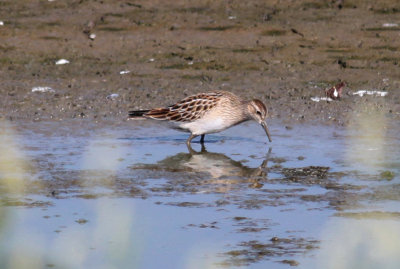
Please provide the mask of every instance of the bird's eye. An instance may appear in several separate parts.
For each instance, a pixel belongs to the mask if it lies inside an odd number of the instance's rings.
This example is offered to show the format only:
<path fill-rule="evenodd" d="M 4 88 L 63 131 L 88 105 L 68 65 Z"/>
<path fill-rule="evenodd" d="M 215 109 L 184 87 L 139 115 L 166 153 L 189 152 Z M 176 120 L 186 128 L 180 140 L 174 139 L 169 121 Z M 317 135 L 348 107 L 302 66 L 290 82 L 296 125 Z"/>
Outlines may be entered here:
<path fill-rule="evenodd" d="M 256 114 L 260 116 L 262 116 L 261 112 L 260 111 L 256 111 Z"/>

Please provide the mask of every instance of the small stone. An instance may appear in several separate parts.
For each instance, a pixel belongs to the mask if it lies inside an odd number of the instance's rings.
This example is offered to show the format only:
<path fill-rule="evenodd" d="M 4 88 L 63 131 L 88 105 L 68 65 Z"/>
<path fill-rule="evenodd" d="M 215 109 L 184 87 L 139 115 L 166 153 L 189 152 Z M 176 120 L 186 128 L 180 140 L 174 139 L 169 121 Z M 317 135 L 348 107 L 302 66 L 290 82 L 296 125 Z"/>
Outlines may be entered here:
<path fill-rule="evenodd" d="M 119 97 L 119 94 L 115 93 L 109 95 L 105 98 L 113 100 Z"/>
<path fill-rule="evenodd" d="M 43 93 L 48 92 L 55 92 L 55 90 L 50 87 L 44 87 L 38 86 L 40 87 L 33 87 L 31 91 L 34 92 L 39 92 Z"/>
<path fill-rule="evenodd" d="M 64 59 L 61 59 L 55 62 L 57 63 L 54 64 L 58 65 L 62 65 L 70 63 L 68 60 Z"/>
<path fill-rule="evenodd" d="M 79 224 L 84 224 L 88 222 L 88 220 L 82 218 L 75 221 L 75 222 Z"/>
<path fill-rule="evenodd" d="M 300 263 L 294 260 L 283 260 L 279 262 L 282 262 L 280 263 L 289 264 L 291 266 L 298 266 L 299 264 Z"/>

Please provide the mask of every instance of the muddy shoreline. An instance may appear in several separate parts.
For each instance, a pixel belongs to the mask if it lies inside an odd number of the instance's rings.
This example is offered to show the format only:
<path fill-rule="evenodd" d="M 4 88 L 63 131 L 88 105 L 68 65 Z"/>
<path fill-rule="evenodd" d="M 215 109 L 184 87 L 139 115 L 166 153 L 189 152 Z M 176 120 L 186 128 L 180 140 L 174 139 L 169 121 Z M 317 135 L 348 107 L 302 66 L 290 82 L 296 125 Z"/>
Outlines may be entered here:
<path fill-rule="evenodd" d="M 8 1 L 1 2 L 0 17 L 4 24 L 0 29 L 0 80 L 0 118 L 12 120 L 61 120 L 75 118 L 86 118 L 101 122 L 105 119 L 125 122 L 127 110 L 169 105 L 188 95 L 215 90 L 228 90 L 247 98 L 259 98 L 267 104 L 272 118 L 285 122 L 332 123 L 342 125 L 351 124 L 353 118 L 363 113 L 380 113 L 383 117 L 399 119 L 400 115 L 399 49 L 400 45 L 398 19 L 400 5 L 395 1 L 345 1 L 341 9 L 330 1 L 273 1 L 266 3 L 257 1 L 209 3 L 205 1 L 166 3 L 155 1 L 118 2 L 112 1 Z M 326 95 L 324 91 L 339 81 L 347 82 L 341 101 L 325 102 L 313 102 L 310 97 Z M 386 97 L 352 95 L 359 90 L 376 90 L 389 92 Z M 31 92 L 36 87 L 50 87 L 47 92 Z M 55 65 L 58 59 L 67 59 L 69 64 Z"/>

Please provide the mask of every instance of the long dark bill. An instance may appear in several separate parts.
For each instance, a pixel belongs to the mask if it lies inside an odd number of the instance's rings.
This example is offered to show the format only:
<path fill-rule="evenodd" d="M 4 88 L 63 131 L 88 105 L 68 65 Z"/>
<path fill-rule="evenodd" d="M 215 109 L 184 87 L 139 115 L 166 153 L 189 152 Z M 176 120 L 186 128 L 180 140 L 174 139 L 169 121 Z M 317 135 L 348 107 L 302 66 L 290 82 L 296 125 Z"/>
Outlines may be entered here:
<path fill-rule="evenodd" d="M 270 143 L 271 142 L 272 142 L 271 136 L 268 129 L 267 124 L 266 122 L 262 122 L 261 124 L 265 131 L 268 137 Z"/>

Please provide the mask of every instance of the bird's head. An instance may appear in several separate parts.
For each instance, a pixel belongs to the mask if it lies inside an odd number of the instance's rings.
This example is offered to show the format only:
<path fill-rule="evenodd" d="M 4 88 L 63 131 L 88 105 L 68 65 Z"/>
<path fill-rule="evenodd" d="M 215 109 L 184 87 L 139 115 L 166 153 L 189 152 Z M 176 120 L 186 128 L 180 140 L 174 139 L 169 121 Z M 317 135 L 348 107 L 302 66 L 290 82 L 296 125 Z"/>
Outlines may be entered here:
<path fill-rule="evenodd" d="M 270 142 L 272 142 L 271 136 L 268 129 L 266 121 L 266 119 L 268 115 L 268 110 L 261 100 L 255 99 L 251 101 L 250 101 L 247 106 L 248 112 L 250 117 L 260 124 L 264 129 L 267 135 Z"/>

